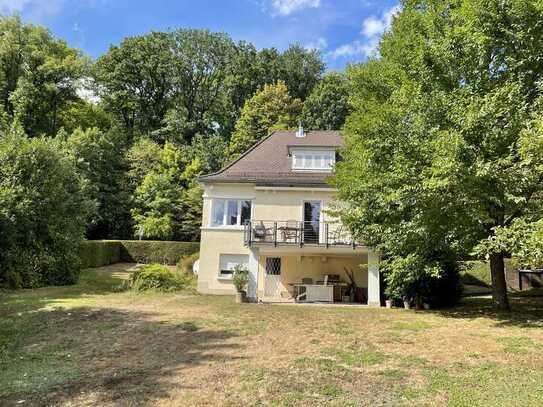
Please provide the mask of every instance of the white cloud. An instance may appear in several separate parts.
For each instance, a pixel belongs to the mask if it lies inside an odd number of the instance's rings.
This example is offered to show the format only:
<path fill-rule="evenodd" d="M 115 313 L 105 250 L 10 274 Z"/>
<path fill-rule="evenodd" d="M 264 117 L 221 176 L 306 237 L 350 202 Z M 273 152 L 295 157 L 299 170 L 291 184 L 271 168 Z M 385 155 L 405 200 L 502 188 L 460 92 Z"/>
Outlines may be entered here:
<path fill-rule="evenodd" d="M 381 34 L 385 29 L 385 25 L 384 20 L 372 16 L 365 19 L 362 24 L 362 34 L 367 37 L 372 37 L 372 36 Z"/>
<path fill-rule="evenodd" d="M 401 8 L 399 5 L 397 5 L 385 11 L 380 18 L 375 16 L 371 16 L 365 19 L 362 24 L 362 33 L 366 38 L 370 38 L 375 36 L 379 36 L 389 29 L 392 23 L 393 17 L 400 12 Z"/>
<path fill-rule="evenodd" d="M 26 19 L 33 21 L 41 22 L 45 18 L 49 16 L 56 15 L 61 9 L 61 3 L 65 0 L 0 0 L 0 14 L 9 14 L 18 13 L 24 15 Z"/>
<path fill-rule="evenodd" d="M 364 42 L 357 40 L 339 47 L 327 54 L 330 57 L 334 59 L 345 57 L 350 57 L 363 55 L 367 56 L 371 56 L 377 47 L 378 43 L 378 38 L 368 42 Z"/>
<path fill-rule="evenodd" d="M 325 38 L 319 37 L 319 38 L 306 44 L 305 47 L 308 50 L 321 50 L 325 49 L 328 45 L 328 44 Z"/>
<path fill-rule="evenodd" d="M 320 7 L 320 0 L 271 0 L 271 4 L 275 14 L 283 16 L 287 16 L 295 12 L 303 9 L 312 8 L 316 8 Z"/>
<path fill-rule="evenodd" d="M 367 57 L 376 56 L 381 36 L 390 29 L 394 16 L 401 11 L 401 7 L 398 5 L 384 11 L 380 17 L 373 15 L 364 19 L 361 30 L 362 40 L 356 40 L 350 43 L 341 46 L 332 51 L 328 54 L 331 58 L 335 59 L 343 57 L 364 56 Z"/>

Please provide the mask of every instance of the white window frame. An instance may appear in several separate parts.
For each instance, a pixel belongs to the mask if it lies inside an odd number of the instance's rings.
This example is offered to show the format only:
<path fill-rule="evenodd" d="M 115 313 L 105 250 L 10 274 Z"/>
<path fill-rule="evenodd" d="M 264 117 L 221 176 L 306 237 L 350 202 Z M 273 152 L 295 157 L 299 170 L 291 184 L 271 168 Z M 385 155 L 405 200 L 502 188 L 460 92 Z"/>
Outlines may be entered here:
<path fill-rule="evenodd" d="M 248 271 L 249 267 L 249 255 L 243 254 L 219 254 L 219 265 L 217 278 L 221 280 L 232 280 L 232 274 L 222 274 L 223 269 L 226 270 L 233 270 L 234 267 L 239 264 L 243 265 Z M 222 267 L 230 262 L 230 268 Z"/>
<path fill-rule="evenodd" d="M 244 224 L 241 224 L 241 216 L 242 202 L 250 202 L 250 215 L 249 220 L 252 220 L 253 214 L 254 203 L 252 199 L 238 198 L 213 198 L 211 202 L 211 206 L 210 223 L 209 227 L 214 228 L 243 228 Z M 228 215 L 228 202 L 237 201 L 236 224 L 232 225 L 227 223 Z M 223 219 L 221 224 L 214 224 L 214 217 L 215 209 L 220 202 L 223 206 Z"/>
<path fill-rule="evenodd" d="M 292 157 L 292 169 L 299 171 L 322 171 L 331 172 L 336 162 L 335 154 L 335 150 L 327 149 L 293 149 L 291 153 Z M 320 163 L 316 163 L 317 159 Z"/>

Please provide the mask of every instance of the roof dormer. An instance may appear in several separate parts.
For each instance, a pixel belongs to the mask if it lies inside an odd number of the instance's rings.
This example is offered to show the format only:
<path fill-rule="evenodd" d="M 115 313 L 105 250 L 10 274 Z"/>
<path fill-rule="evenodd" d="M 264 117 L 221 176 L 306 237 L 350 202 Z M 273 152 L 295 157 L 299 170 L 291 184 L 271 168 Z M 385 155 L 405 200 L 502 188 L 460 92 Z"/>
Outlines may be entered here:
<path fill-rule="evenodd" d="M 334 148 L 320 147 L 322 148 L 314 147 L 293 147 L 290 152 L 292 159 L 292 170 L 297 171 L 308 171 L 331 172 L 336 162 L 336 153 Z"/>

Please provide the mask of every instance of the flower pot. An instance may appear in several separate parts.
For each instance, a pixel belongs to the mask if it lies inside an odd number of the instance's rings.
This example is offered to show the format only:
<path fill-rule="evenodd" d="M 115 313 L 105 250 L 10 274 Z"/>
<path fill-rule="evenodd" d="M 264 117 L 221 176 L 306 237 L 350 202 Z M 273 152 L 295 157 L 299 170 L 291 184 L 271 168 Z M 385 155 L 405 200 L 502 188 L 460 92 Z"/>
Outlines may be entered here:
<path fill-rule="evenodd" d="M 404 309 L 408 309 L 407 310 L 411 309 L 411 305 L 409 301 L 407 300 L 405 300 L 403 301 Z"/>
<path fill-rule="evenodd" d="M 236 303 L 238 303 L 238 304 L 247 302 L 247 296 L 245 291 L 239 291 L 241 292 L 236 292 Z"/>
<path fill-rule="evenodd" d="M 385 300 L 385 301 L 386 308 L 390 308 L 388 309 L 392 308 L 392 300 Z"/>

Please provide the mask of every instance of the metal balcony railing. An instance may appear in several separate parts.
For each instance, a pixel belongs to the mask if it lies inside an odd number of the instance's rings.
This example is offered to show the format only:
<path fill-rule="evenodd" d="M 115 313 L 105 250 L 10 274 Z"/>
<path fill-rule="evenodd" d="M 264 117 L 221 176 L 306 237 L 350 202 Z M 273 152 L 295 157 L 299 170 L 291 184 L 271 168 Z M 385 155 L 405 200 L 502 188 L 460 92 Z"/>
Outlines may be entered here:
<path fill-rule="evenodd" d="M 244 236 L 245 245 L 250 247 L 256 245 L 287 246 L 285 245 L 302 247 L 306 245 L 332 247 L 342 246 L 355 248 L 361 245 L 354 241 L 351 233 L 342 225 L 336 222 L 325 222 L 313 221 L 309 222 L 293 221 L 274 221 L 255 220 L 246 222 Z"/>

